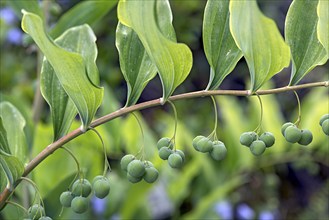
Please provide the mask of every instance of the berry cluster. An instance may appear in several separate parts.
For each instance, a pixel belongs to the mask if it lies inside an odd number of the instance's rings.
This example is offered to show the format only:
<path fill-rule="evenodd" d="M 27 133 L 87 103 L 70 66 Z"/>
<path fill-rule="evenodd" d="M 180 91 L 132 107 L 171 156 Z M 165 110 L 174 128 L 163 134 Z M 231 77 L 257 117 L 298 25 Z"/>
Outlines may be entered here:
<path fill-rule="evenodd" d="M 212 141 L 210 138 L 203 136 L 199 135 L 193 139 L 192 144 L 195 150 L 196 150 L 203 153 L 209 153 L 213 159 L 218 160 L 218 161 L 224 159 L 227 153 L 227 150 L 223 142 L 216 140 Z"/>
<path fill-rule="evenodd" d="M 327 114 L 323 115 L 320 119 L 320 122 L 319 123 L 322 128 L 323 132 L 328 136 L 329 136 L 329 114 Z"/>
<path fill-rule="evenodd" d="M 176 149 L 172 149 L 174 148 L 174 144 L 169 137 L 164 137 L 159 140 L 157 144 L 157 147 L 159 151 L 159 157 L 164 160 L 168 160 L 169 165 L 173 168 L 181 168 L 185 160 L 185 155 L 183 151 Z"/>
<path fill-rule="evenodd" d="M 120 165 L 121 165 L 121 169 L 127 172 L 127 179 L 132 183 L 137 183 L 141 181 L 143 179 L 148 183 L 152 183 L 156 181 L 159 175 L 158 171 L 153 165 L 150 161 L 142 161 L 137 159 L 134 155 L 129 154 L 124 156 L 121 160 Z"/>
<path fill-rule="evenodd" d="M 266 149 L 274 145 L 275 141 L 275 139 L 274 135 L 270 132 L 266 132 L 262 133 L 259 137 L 258 134 L 255 132 L 245 132 L 241 134 L 240 139 L 240 143 L 245 146 L 249 147 L 253 155 L 258 156 L 264 153 Z"/>
<path fill-rule="evenodd" d="M 43 207 L 39 204 L 35 204 L 31 206 L 28 210 L 28 219 L 37 220 L 35 219 L 42 220 L 51 220 L 51 218 L 47 216 L 45 216 L 45 211 Z"/>
<path fill-rule="evenodd" d="M 96 176 L 93 180 L 92 184 L 86 179 L 79 179 L 74 182 L 71 191 L 67 191 L 63 192 L 60 196 L 60 203 L 61 203 L 63 207 L 71 207 L 74 212 L 79 213 L 83 213 L 87 211 L 89 206 L 89 201 L 88 197 L 91 193 L 92 189 L 94 191 L 94 195 L 98 198 L 104 198 L 109 194 L 110 190 L 110 182 L 108 178 L 104 176 Z"/>
<path fill-rule="evenodd" d="M 306 129 L 299 129 L 294 123 L 288 122 L 284 124 L 283 123 L 281 130 L 282 135 L 283 135 L 288 142 L 293 143 L 298 143 L 302 145 L 307 145 L 311 143 L 313 139 L 313 136 L 310 130 Z"/>

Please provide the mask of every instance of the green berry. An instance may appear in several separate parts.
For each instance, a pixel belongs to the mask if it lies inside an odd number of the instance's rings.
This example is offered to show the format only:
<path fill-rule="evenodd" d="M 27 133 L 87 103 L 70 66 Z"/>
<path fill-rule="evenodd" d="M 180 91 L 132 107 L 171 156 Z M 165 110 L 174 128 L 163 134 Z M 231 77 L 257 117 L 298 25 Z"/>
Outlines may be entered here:
<path fill-rule="evenodd" d="M 203 136 L 198 136 L 194 138 L 192 142 L 192 144 L 195 150 L 199 151 L 198 146 L 197 148 L 197 143 L 202 139 L 206 137 Z"/>
<path fill-rule="evenodd" d="M 179 155 L 181 154 L 175 153 L 174 153 L 170 155 L 168 159 L 168 161 L 169 165 L 173 168 L 180 168 L 183 164 L 183 160 L 181 156 Z"/>
<path fill-rule="evenodd" d="M 260 140 L 257 140 L 251 143 L 253 144 L 250 145 L 250 149 L 253 155 L 258 156 L 264 153 L 264 152 L 266 148 L 266 146 L 264 142 Z"/>
<path fill-rule="evenodd" d="M 171 149 L 173 148 L 173 144 L 170 138 L 166 137 L 165 137 L 163 138 L 162 138 L 158 141 L 157 146 L 158 150 L 159 150 L 163 147 L 167 147 Z"/>
<path fill-rule="evenodd" d="M 287 141 L 291 143 L 295 143 L 299 141 L 302 135 L 301 131 L 294 125 L 290 126 L 288 126 L 285 130 L 285 135 L 284 135 Z"/>
<path fill-rule="evenodd" d="M 270 132 L 264 132 L 259 138 L 259 140 L 263 141 L 265 143 L 266 147 L 270 147 L 273 146 L 274 142 L 275 144 L 275 139 L 274 135 Z"/>
<path fill-rule="evenodd" d="M 127 172 L 127 177 L 128 181 L 130 181 L 132 183 L 136 183 L 141 181 L 142 179 L 142 177 L 137 177 L 137 178 L 132 176 L 128 173 Z"/>
<path fill-rule="evenodd" d="M 60 202 L 63 207 L 70 207 L 71 205 L 72 199 L 73 201 L 74 196 L 70 191 L 67 191 L 63 192 L 60 196 Z"/>
<path fill-rule="evenodd" d="M 127 155 L 124 156 L 124 158 L 123 156 L 120 162 L 121 168 L 122 170 L 127 171 L 128 164 L 135 159 L 135 156 L 130 154 Z"/>
<path fill-rule="evenodd" d="M 144 161 L 145 167 L 145 168 L 154 167 L 154 165 L 149 161 Z"/>
<path fill-rule="evenodd" d="M 321 127 L 323 123 L 323 122 L 328 119 L 329 119 L 329 114 L 326 114 L 321 117 L 319 123 Z"/>
<path fill-rule="evenodd" d="M 241 134 L 240 139 L 240 143 L 245 146 L 250 147 L 251 143 L 257 139 L 257 134 L 254 132 L 245 132 Z"/>
<path fill-rule="evenodd" d="M 35 204 L 31 206 L 28 210 L 28 217 L 34 220 L 34 219 L 38 219 L 44 215 L 45 215 L 45 211 L 43 207 L 39 204 Z"/>
<path fill-rule="evenodd" d="M 43 216 L 38 219 L 40 220 L 51 220 L 53 219 L 47 216 Z"/>
<path fill-rule="evenodd" d="M 157 169 L 153 167 L 149 167 L 145 169 L 147 170 L 146 171 L 144 176 L 143 177 L 144 180 L 148 183 L 152 183 L 156 181 L 158 177 L 159 174 Z"/>
<path fill-rule="evenodd" d="M 329 136 L 329 119 L 327 119 L 323 121 L 322 125 L 322 129 L 324 133 L 328 136 Z"/>
<path fill-rule="evenodd" d="M 218 161 L 222 160 L 226 157 L 227 151 L 227 150 L 223 142 L 219 141 L 214 141 L 213 144 L 213 148 L 211 152 L 210 153 L 211 157 L 215 160 L 219 160 Z"/>
<path fill-rule="evenodd" d="M 94 193 L 96 197 L 102 199 L 106 197 L 109 194 L 110 190 L 110 182 L 108 178 L 104 177 L 103 178 L 99 178 L 94 181 L 93 183 L 93 187 Z"/>
<path fill-rule="evenodd" d="M 213 149 L 213 145 L 212 141 L 208 138 L 205 137 L 203 138 L 197 142 L 197 147 L 199 151 L 204 153 L 209 152 Z"/>
<path fill-rule="evenodd" d="M 81 196 L 77 196 L 79 197 L 76 197 L 72 200 L 71 207 L 74 212 L 77 213 L 81 214 L 82 213 L 86 212 L 88 208 L 89 202 L 90 201 L 86 198 Z"/>
<path fill-rule="evenodd" d="M 159 157 L 164 160 L 167 160 L 170 155 L 171 155 L 173 151 L 169 148 L 165 147 L 164 147 L 160 149 L 159 152 Z"/>
<path fill-rule="evenodd" d="M 310 130 L 306 129 L 302 129 L 301 132 L 301 137 L 299 141 L 297 142 L 302 145 L 307 145 L 311 143 L 313 139 L 313 136 Z"/>
<path fill-rule="evenodd" d="M 74 196 L 78 196 L 87 197 L 90 195 L 91 191 L 91 186 L 90 182 L 86 179 L 79 179 L 75 181 L 72 187 L 72 193 Z"/>
<path fill-rule="evenodd" d="M 178 149 L 174 151 L 179 154 L 182 158 L 184 163 L 185 159 L 185 155 L 184 152 Z"/>
<path fill-rule="evenodd" d="M 283 136 L 285 136 L 285 132 L 286 128 L 290 126 L 294 126 L 294 124 L 290 122 L 286 122 L 288 123 L 283 124 L 281 128 L 281 132 Z"/>
<path fill-rule="evenodd" d="M 127 170 L 129 175 L 131 175 L 133 177 L 137 178 L 142 177 L 145 173 L 145 167 L 143 162 L 139 160 L 133 160 L 133 161 L 129 163 Z"/>

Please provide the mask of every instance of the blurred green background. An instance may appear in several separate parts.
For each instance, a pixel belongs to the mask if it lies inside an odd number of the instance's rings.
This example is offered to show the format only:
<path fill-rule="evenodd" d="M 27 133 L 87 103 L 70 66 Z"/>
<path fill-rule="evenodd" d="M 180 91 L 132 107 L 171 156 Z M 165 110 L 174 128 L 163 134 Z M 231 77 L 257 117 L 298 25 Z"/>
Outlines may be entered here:
<path fill-rule="evenodd" d="M 297 117 L 297 101 L 292 92 L 263 96 L 264 113 L 263 130 L 273 132 L 277 142 L 260 157 L 253 156 L 247 148 L 239 145 L 239 137 L 242 132 L 254 130 L 259 121 L 260 107 L 256 97 L 239 97 L 223 96 L 217 97 L 219 115 L 217 132 L 218 138 L 224 142 L 228 150 L 227 158 L 220 162 L 213 161 L 209 155 L 196 152 L 192 146 L 192 139 L 198 135 L 208 136 L 211 132 L 215 121 L 211 99 L 206 97 L 175 102 L 178 113 L 177 147 L 186 153 L 186 161 L 184 167 L 179 170 L 170 168 L 167 162 L 160 159 L 157 154 L 156 143 L 162 136 L 172 136 L 174 128 L 174 119 L 172 109 L 168 105 L 144 110 L 139 113 L 145 135 L 144 142 L 147 160 L 152 161 L 160 173 L 158 181 L 152 185 L 144 182 L 136 184 L 129 183 L 120 167 L 120 158 L 127 153 L 136 154 L 143 141 L 136 121 L 131 114 L 117 119 L 96 128 L 103 136 L 112 170 L 108 175 L 112 184 L 110 196 L 103 200 L 92 198 L 89 211 L 84 215 L 75 214 L 69 209 L 64 209 L 60 217 L 61 207 L 59 201 L 59 194 L 66 190 L 76 172 L 75 163 L 69 155 L 60 149 L 39 165 L 29 176 L 38 186 L 45 203 L 47 214 L 54 219 L 259 219 L 263 220 L 280 219 L 329 219 L 329 213 L 329 144 L 328 137 L 324 135 L 318 122 L 322 115 L 329 112 L 328 90 L 324 88 L 298 90 L 302 106 L 302 119 L 300 127 L 310 129 L 315 137 L 308 147 L 287 143 L 280 132 L 281 125 L 288 121 L 295 121 Z M 8 1 L 1 1 L 0 18 L 0 75 L 1 101 L 10 100 L 21 112 L 27 121 L 25 132 L 28 140 L 31 159 L 52 141 L 52 127 L 49 109 L 44 101 L 37 98 L 38 90 L 38 71 L 41 58 L 36 47 L 20 28 L 20 13 L 11 7 Z M 192 70 L 186 81 L 176 90 L 175 94 L 205 89 L 209 76 L 209 68 L 202 46 L 202 26 L 203 12 L 206 1 L 192 0 L 170 1 L 171 5 L 178 42 L 184 42 L 192 49 L 194 61 Z M 115 47 L 115 31 L 118 22 L 115 7 L 92 27 L 96 35 L 99 54 L 97 61 L 102 85 L 105 89 L 104 101 L 97 115 L 102 116 L 124 106 L 126 94 L 126 85 L 120 70 L 117 51 Z M 91 181 L 93 177 L 102 173 L 103 159 L 100 141 L 94 133 L 88 132 L 65 145 L 76 154 L 87 177 Z M 285 17 L 291 1 L 267 1 L 259 1 L 260 9 L 268 16 L 275 20 L 279 28 L 283 33 Z M 242 59 L 232 73 L 224 81 L 219 89 L 248 89 L 249 74 L 246 62 Z M 52 27 L 59 17 L 80 1 L 58 0 L 47 3 L 48 26 Z M 12 200 L 26 207 L 30 206 L 34 197 L 34 189 L 23 182 L 17 189 Z M 158 77 L 151 81 L 142 94 L 140 102 L 162 97 L 161 83 Z M 302 83 L 328 80 L 329 63 L 323 66 L 317 67 L 303 79 Z M 289 82 L 290 68 L 286 68 L 262 88 L 272 88 L 286 86 Z M 0 214 L 0 219 L 22 219 L 24 214 L 20 208 L 9 205 Z M 79 127 L 79 119 L 72 124 L 72 129 Z M 44 9 L 44 1 L 39 4 Z"/>

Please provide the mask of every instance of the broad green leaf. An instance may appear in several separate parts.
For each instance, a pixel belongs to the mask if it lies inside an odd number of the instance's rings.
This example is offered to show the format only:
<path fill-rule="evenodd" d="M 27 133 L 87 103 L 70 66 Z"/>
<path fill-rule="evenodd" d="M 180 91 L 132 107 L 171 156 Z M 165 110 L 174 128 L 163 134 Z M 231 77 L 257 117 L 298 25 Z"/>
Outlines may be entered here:
<path fill-rule="evenodd" d="M 236 46 L 235 42 L 230 32 L 229 25 L 229 0 L 217 1 L 219 0 L 208 0 L 205 8 L 203 26 L 203 39 L 204 49 L 206 56 L 211 68 L 210 73 L 210 77 L 207 89 L 215 89 L 221 84 L 224 79 L 234 68 L 242 56 L 240 49 Z"/>
<path fill-rule="evenodd" d="M 59 20 L 55 26 L 50 32 L 50 35 L 54 38 L 58 37 L 61 34 L 66 30 L 72 27 L 80 25 L 87 23 L 87 24 L 92 25 L 99 21 L 103 17 L 117 4 L 117 0 L 111 0 L 109 1 L 83 1 L 77 4 L 63 15 Z"/>
<path fill-rule="evenodd" d="M 10 151 L 10 150 L 7 138 L 7 133 L 3 125 L 3 121 L 1 115 L 0 117 L 0 151 L 2 151 L 8 154 L 12 153 Z"/>
<path fill-rule="evenodd" d="M 10 152 L 10 154 L 16 157 L 22 162 L 24 163 L 26 158 L 27 152 L 27 146 L 26 139 L 24 131 L 25 124 L 26 124 L 25 120 L 19 111 L 10 103 L 5 101 L 0 103 L 0 116 L 2 119 L 3 126 L 6 131 L 7 135 L 8 147 L 9 145 Z M 7 153 L 9 153 L 9 152 L 5 151 Z"/>
<path fill-rule="evenodd" d="M 42 68 L 41 73 L 41 91 L 44 97 L 50 106 L 52 114 L 52 118 L 54 130 L 54 140 L 58 139 L 67 133 L 73 120 L 77 113 L 77 111 L 73 103 L 66 93 L 56 75 L 53 68 L 47 60 L 48 59 L 44 59 Z M 75 27 L 68 30 L 57 39 L 56 38 L 55 43 L 66 50 L 80 54 L 84 54 L 85 58 L 92 57 L 90 58 L 96 57 L 96 50 L 91 46 L 94 42 L 94 36 L 91 29 L 86 25 Z M 92 71 L 91 73 L 96 74 L 89 77 L 97 80 L 97 71 Z"/>
<path fill-rule="evenodd" d="M 118 5 L 118 17 L 120 22 L 125 25 L 132 28 L 137 34 L 150 58 L 155 65 L 162 81 L 163 91 L 163 101 L 167 100 L 170 95 L 174 92 L 175 88 L 183 82 L 191 70 L 192 64 L 192 53 L 186 44 L 178 43 L 170 37 L 172 33 L 172 24 L 167 24 L 167 29 L 166 33 L 161 31 L 157 22 L 163 22 L 166 20 L 158 19 L 156 12 L 162 12 L 163 9 L 170 9 L 169 2 L 167 1 L 157 1 L 153 0 L 151 1 L 120 1 Z M 169 20 L 172 20 L 172 16 L 170 16 Z"/>
<path fill-rule="evenodd" d="M 0 150 L 0 165 L 2 169 L 2 171 L 0 168 L 0 172 L 4 171 L 3 172 L 0 176 L 2 177 L 3 175 L 7 178 L 1 178 L 0 180 L 0 187 L 1 185 L 0 192 L 1 192 L 5 189 L 2 187 L 6 185 L 7 188 L 12 189 L 14 182 L 21 177 L 24 171 L 24 167 L 22 162 L 16 157 L 11 155 L 3 154 Z"/>
<path fill-rule="evenodd" d="M 251 79 L 251 91 L 254 92 L 258 90 L 262 85 L 274 75 L 289 65 L 290 59 L 289 47 L 285 43 L 274 21 L 264 16 L 258 8 L 256 0 L 243 0 L 239 1 L 230 1 L 230 29 L 233 37 L 236 43 L 241 50 L 245 58 L 249 68 Z"/>
<path fill-rule="evenodd" d="M 290 81 L 289 85 L 294 85 L 298 83 L 304 76 L 312 70 L 315 66 L 324 64 L 328 58 L 325 49 L 318 39 L 317 36 L 317 22 L 318 24 L 317 10 L 318 0 L 307 1 L 299 0 L 295 0 L 291 4 L 287 14 L 285 26 L 285 34 L 286 42 L 290 47 L 292 59 L 292 69 Z"/>
<path fill-rule="evenodd" d="M 317 36 L 319 40 L 327 51 L 327 56 L 329 56 L 329 1 L 327 0 L 320 0 L 317 7 L 318 22 L 317 25 Z"/>
<path fill-rule="evenodd" d="M 121 70 L 127 83 L 128 88 L 126 106 L 129 106 L 135 104 L 140 96 L 145 87 L 150 80 L 156 76 L 157 70 L 154 64 L 150 59 L 137 35 L 132 29 L 124 25 L 119 22 L 117 27 L 116 34 L 116 46 L 118 50 Z"/>
<path fill-rule="evenodd" d="M 96 112 L 102 101 L 103 95 L 103 88 L 97 86 L 98 84 L 98 71 L 95 63 L 97 52 L 96 43 L 95 45 L 96 38 L 89 27 L 88 38 L 92 39 L 92 42 L 83 42 L 87 45 L 79 45 L 87 48 L 86 49 L 87 53 L 80 54 L 68 51 L 54 43 L 46 33 L 41 18 L 34 14 L 24 11 L 23 12 L 22 29 L 31 36 L 44 54 L 46 58 L 54 69 L 56 75 L 67 94 L 73 101 L 80 115 L 82 122 L 82 130 L 85 131 L 92 120 Z"/>

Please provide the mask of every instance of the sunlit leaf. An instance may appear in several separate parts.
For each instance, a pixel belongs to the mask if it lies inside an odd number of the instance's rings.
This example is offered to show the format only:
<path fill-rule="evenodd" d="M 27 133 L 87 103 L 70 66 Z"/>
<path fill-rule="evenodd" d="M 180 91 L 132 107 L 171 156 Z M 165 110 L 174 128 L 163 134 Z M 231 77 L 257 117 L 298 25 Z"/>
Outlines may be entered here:
<path fill-rule="evenodd" d="M 60 18 L 52 30 L 50 31 L 50 35 L 55 38 L 68 29 L 75 26 L 86 24 L 92 25 L 99 21 L 103 17 L 117 4 L 117 0 L 112 0 L 108 1 L 83 1 L 77 4 L 68 11 L 62 16 Z"/>
<path fill-rule="evenodd" d="M 52 67 L 46 58 L 43 62 L 41 73 L 41 91 L 44 97 L 50 106 L 52 114 L 52 118 L 54 130 L 54 140 L 58 139 L 67 133 L 74 118 L 77 113 L 77 111 L 73 103 L 66 93 L 56 75 Z M 69 51 L 78 53 L 87 57 L 96 57 L 95 49 L 89 46 L 94 44 L 94 36 L 91 29 L 86 25 L 71 28 L 62 35 L 57 39 L 55 41 L 56 44 Z M 97 79 L 97 74 L 93 78 Z M 94 74 L 98 72 L 96 72 L 89 72 Z"/>
<path fill-rule="evenodd" d="M 75 105 L 80 115 L 82 122 L 82 129 L 86 130 L 102 101 L 103 95 L 103 88 L 98 87 L 98 71 L 95 62 L 97 53 L 96 44 L 95 45 L 96 38 L 90 28 L 86 24 L 85 27 L 90 30 L 88 33 L 90 39 L 93 39 L 92 42 L 84 43 L 87 48 L 88 53 L 79 54 L 72 52 L 70 52 L 60 47 L 52 41 L 45 31 L 41 18 L 34 14 L 24 11 L 23 12 L 24 14 L 22 22 L 22 29 L 32 37 L 54 69 L 57 76 L 62 86 Z"/>
<path fill-rule="evenodd" d="M 189 48 L 184 44 L 178 43 L 169 36 L 173 36 L 173 31 L 171 23 L 166 25 L 166 31 L 161 31 L 157 22 L 164 22 L 169 19 L 171 22 L 172 16 L 167 19 L 158 19 L 156 12 L 162 12 L 166 10 L 170 10 L 169 1 L 157 1 L 153 0 L 151 1 L 120 1 L 118 5 L 118 17 L 120 22 L 127 26 L 132 28 L 137 34 L 150 58 L 156 66 L 162 82 L 163 90 L 163 95 L 164 101 L 174 92 L 175 88 L 183 82 L 189 73 L 192 66 L 192 54 Z"/>
<path fill-rule="evenodd" d="M 298 83 L 304 76 L 312 70 L 315 66 L 324 64 L 328 58 L 325 49 L 318 39 L 317 36 L 317 22 L 318 24 L 317 9 L 318 1 L 316 0 L 308 1 L 296 0 L 292 2 L 292 3 L 288 11 L 286 19 L 285 30 L 285 34 L 286 42 L 290 47 L 292 59 L 292 69 L 290 81 L 289 85 L 294 85 Z"/>
<path fill-rule="evenodd" d="M 10 151 L 11 156 L 12 155 L 18 158 L 21 162 L 25 162 L 25 160 L 27 156 L 27 146 L 26 139 L 24 131 L 25 124 L 26 124 L 25 120 L 19 111 L 10 103 L 5 101 L 0 103 L 0 116 L 2 119 L 3 126 L 6 131 L 6 133 L 8 144 Z M 7 153 L 9 153 L 9 152 L 5 151 Z"/>
<path fill-rule="evenodd" d="M 327 56 L 329 56 L 329 1 L 325 0 L 320 0 L 317 7 L 318 22 L 317 25 L 317 36 L 319 40 L 327 51 Z"/>
<path fill-rule="evenodd" d="M 219 0 L 208 0 L 205 8 L 203 26 L 203 38 L 204 50 L 208 61 L 211 67 L 210 73 L 210 77 L 207 89 L 216 89 L 221 83 L 224 79 L 234 68 L 242 56 L 240 49 L 236 46 L 235 42 L 230 32 L 229 25 L 229 0 L 217 1 Z"/>
<path fill-rule="evenodd" d="M 16 157 L 11 155 L 4 154 L 4 153 L 0 151 L 0 172 L 2 172 L 2 174 L 0 174 L 1 177 L 4 176 L 6 177 L 0 179 L 0 183 L 1 189 L 0 187 L 0 191 L 1 193 L 4 189 L 5 184 L 7 188 L 12 189 L 14 182 L 21 177 L 24 171 L 24 167 L 22 162 Z"/>
<path fill-rule="evenodd" d="M 236 43 L 241 50 L 247 62 L 249 68 L 251 79 L 251 91 L 254 92 L 258 90 L 262 85 L 274 75 L 289 65 L 290 59 L 289 47 L 285 43 L 274 21 L 264 16 L 258 8 L 256 0 L 242 0 L 240 1 L 230 1 L 230 29 Z"/>

